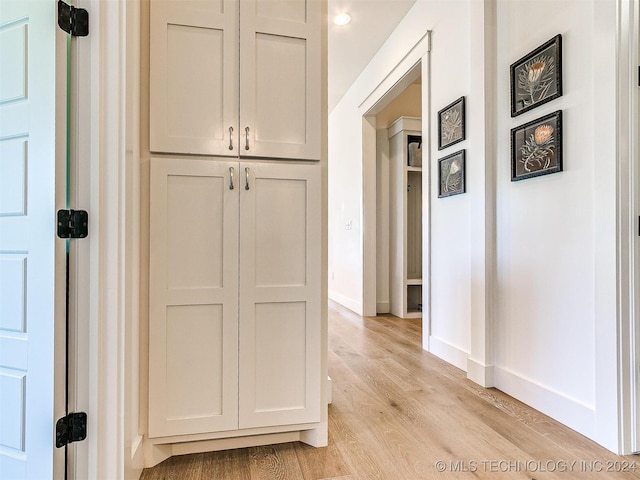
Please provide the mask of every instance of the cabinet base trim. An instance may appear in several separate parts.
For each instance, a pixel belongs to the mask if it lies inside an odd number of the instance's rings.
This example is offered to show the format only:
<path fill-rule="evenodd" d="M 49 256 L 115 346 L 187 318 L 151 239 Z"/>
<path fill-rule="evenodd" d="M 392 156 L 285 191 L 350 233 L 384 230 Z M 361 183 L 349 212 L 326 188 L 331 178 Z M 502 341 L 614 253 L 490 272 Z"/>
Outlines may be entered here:
<path fill-rule="evenodd" d="M 150 468 L 173 456 L 233 449 L 301 441 L 316 447 L 326 446 L 326 442 L 321 441 L 326 435 L 326 424 L 324 429 L 320 426 L 316 429 L 300 431 L 233 437 L 216 439 L 159 444 L 153 442 L 160 439 L 146 439 L 144 451 L 145 455 L 145 468 Z"/>

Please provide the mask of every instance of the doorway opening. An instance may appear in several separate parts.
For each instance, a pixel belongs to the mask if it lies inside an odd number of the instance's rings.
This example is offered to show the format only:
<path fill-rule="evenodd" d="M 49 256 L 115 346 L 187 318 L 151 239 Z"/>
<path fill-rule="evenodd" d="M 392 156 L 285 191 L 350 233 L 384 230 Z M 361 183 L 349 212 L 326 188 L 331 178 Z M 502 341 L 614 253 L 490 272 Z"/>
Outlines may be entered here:
<path fill-rule="evenodd" d="M 390 313 L 401 318 L 415 318 L 421 316 L 422 300 L 421 288 L 422 282 L 422 217 L 421 212 L 422 180 L 421 175 L 422 167 L 421 156 L 422 148 L 421 109 L 421 77 L 410 85 L 376 116 L 376 217 L 376 313 Z"/>
<path fill-rule="evenodd" d="M 403 318 L 421 318 L 425 285 L 422 278 L 425 264 L 423 232 L 427 231 L 423 221 L 425 215 L 423 191 L 428 193 L 427 170 L 422 170 L 423 121 L 423 61 L 418 61 L 387 91 L 379 98 L 363 117 L 363 165 L 365 190 L 364 207 L 364 315 L 390 313 Z M 367 196 L 367 191 L 375 194 Z"/>

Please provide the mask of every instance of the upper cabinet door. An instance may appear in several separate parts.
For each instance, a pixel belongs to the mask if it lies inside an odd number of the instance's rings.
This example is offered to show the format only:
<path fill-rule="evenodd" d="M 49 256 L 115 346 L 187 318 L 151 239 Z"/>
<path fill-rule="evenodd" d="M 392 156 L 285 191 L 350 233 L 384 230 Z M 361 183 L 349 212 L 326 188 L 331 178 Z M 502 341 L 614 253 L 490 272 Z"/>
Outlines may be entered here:
<path fill-rule="evenodd" d="M 240 43 L 241 47 L 240 72 L 240 112 L 241 156 L 256 157 L 275 157 L 299 159 L 320 159 L 321 115 L 321 9 L 319 0 L 242 0 L 240 4 Z"/>
<path fill-rule="evenodd" d="M 151 0 L 150 50 L 150 149 L 154 152 L 162 152 L 238 156 L 238 0 L 195 0 L 173 1 Z"/>

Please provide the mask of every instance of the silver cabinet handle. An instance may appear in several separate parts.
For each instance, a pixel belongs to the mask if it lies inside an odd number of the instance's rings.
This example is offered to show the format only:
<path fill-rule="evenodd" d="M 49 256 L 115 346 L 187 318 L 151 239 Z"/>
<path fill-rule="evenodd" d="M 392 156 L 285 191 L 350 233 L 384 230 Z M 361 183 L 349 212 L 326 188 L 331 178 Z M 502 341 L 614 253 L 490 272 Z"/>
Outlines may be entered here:
<path fill-rule="evenodd" d="M 247 125 L 247 127 L 245 127 L 245 150 L 249 150 L 249 133 L 250 129 Z"/>
<path fill-rule="evenodd" d="M 234 130 L 232 126 L 230 126 L 229 129 L 229 150 L 233 150 L 233 130 Z"/>
<path fill-rule="evenodd" d="M 247 166 L 245 169 L 245 190 L 249 190 L 250 189 L 249 180 L 249 169 Z"/>
<path fill-rule="evenodd" d="M 229 168 L 230 178 L 229 189 L 232 190 L 234 190 L 234 168 L 232 167 Z"/>

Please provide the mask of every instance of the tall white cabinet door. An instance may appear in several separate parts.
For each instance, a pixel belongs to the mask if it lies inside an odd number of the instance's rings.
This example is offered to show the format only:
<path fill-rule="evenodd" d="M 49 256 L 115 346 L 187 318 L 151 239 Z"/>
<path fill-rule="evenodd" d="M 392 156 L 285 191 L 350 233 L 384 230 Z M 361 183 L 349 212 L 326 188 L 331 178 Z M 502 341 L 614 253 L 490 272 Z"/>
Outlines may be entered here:
<path fill-rule="evenodd" d="M 240 332 L 239 350 L 240 366 L 239 424 L 241 428 L 316 422 L 320 420 L 321 351 L 320 298 L 320 225 L 320 167 L 316 165 L 294 165 L 241 163 L 243 183 L 240 198 Z"/>
<path fill-rule="evenodd" d="M 175 1 L 151 0 L 150 46 L 150 150 L 156 152 L 166 152 L 238 156 L 238 9 L 238 0 L 205 0 Z"/>
<path fill-rule="evenodd" d="M 255 157 L 279 157 L 320 160 L 321 110 L 321 45 L 320 41 L 321 11 L 320 0 L 244 0 L 240 2 L 240 36 L 242 53 L 240 63 L 240 125 L 242 142 L 240 155 Z"/>
<path fill-rule="evenodd" d="M 238 325 L 238 204 L 237 162 L 151 158 L 150 244 L 149 407 L 149 437 L 211 432 L 237 429 Z"/>

